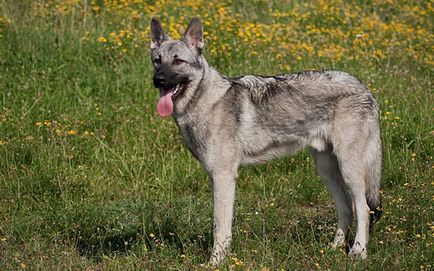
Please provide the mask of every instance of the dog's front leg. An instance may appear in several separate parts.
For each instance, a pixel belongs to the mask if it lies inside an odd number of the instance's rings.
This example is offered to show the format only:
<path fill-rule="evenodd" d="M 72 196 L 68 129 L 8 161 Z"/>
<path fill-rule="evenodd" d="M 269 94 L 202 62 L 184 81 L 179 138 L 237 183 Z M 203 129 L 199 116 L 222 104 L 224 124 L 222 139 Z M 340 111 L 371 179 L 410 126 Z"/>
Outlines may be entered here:
<path fill-rule="evenodd" d="M 214 211 L 213 234 L 214 243 L 211 257 L 209 262 L 211 266 L 216 266 L 223 261 L 232 239 L 232 223 L 236 181 L 236 171 L 222 171 L 218 172 L 211 174 L 213 193 Z"/>

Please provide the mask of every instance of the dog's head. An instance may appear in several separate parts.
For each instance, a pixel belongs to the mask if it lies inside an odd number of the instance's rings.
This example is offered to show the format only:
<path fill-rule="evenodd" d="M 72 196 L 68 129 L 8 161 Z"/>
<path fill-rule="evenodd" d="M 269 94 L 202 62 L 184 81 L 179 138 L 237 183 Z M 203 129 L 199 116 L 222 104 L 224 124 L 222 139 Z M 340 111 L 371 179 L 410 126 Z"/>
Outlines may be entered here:
<path fill-rule="evenodd" d="M 190 22 L 181 39 L 182 40 L 172 40 L 169 36 L 163 29 L 159 21 L 154 17 L 151 22 L 151 56 L 154 69 L 153 82 L 155 87 L 160 89 L 160 98 L 157 104 L 157 111 L 162 116 L 170 116 L 174 112 L 174 108 L 178 102 L 187 96 L 186 91 L 192 88 L 195 83 L 202 74 L 204 59 L 202 55 L 203 44 L 203 29 L 201 21 L 197 18 L 193 18 Z"/>

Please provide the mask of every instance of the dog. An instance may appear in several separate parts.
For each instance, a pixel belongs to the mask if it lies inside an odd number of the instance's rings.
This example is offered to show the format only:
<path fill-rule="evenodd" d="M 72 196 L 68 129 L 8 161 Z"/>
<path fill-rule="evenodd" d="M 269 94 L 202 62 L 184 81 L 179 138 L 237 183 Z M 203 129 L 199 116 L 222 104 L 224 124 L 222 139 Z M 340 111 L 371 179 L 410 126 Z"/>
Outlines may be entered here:
<path fill-rule="evenodd" d="M 292 154 L 304 147 L 309 148 L 314 158 L 317 171 L 335 201 L 338 219 L 338 223 L 332 247 L 345 246 L 353 218 L 357 220 L 357 229 L 354 241 L 349 251 L 350 257 L 366 259 L 370 221 L 378 219 L 381 213 L 380 185 L 382 154 L 379 119 L 379 106 L 370 91 L 356 78 L 345 72 L 329 70 L 319 71 L 308 71 L 272 76 L 258 76 L 248 75 L 231 78 L 224 76 L 208 65 L 203 53 L 204 44 L 202 22 L 197 18 L 192 18 L 180 40 L 172 40 L 155 17 L 151 22 L 151 57 L 154 69 L 153 83 L 161 94 L 156 106 L 159 115 L 163 117 L 173 116 L 189 150 L 201 163 L 211 178 L 213 197 L 213 246 L 209 264 L 215 267 L 223 261 L 232 239 L 232 224 L 237 173 L 240 166 L 265 162 L 278 157 Z"/>

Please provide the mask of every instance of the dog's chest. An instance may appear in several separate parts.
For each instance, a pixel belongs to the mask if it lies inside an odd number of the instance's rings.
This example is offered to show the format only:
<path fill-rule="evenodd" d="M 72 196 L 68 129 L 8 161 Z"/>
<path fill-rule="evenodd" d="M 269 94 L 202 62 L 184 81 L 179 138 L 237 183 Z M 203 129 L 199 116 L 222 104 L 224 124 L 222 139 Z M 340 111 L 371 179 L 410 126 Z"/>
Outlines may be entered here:
<path fill-rule="evenodd" d="M 209 132 L 206 125 L 205 125 L 199 121 L 198 122 L 178 123 L 178 126 L 183 137 L 185 142 L 189 149 L 196 158 L 202 161 L 206 151 L 207 139 L 209 136 Z"/>

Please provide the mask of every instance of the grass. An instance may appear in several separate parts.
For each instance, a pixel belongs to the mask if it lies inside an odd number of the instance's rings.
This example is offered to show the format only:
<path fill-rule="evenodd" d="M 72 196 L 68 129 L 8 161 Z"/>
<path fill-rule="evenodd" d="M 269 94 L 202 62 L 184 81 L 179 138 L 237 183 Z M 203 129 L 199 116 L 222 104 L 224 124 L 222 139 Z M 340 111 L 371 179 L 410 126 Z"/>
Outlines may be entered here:
<path fill-rule="evenodd" d="M 0 8 L 0 270 L 200 270 L 211 251 L 212 206 L 210 186 L 205 173 L 187 150 L 172 120 L 159 118 L 155 112 L 157 93 L 152 85 L 148 25 L 153 14 L 159 16 L 173 37 L 179 37 L 190 17 L 196 15 L 205 20 L 206 54 L 211 64 L 227 75 L 254 74 L 275 74 L 306 69 L 334 68 L 351 72 L 368 85 L 380 103 L 384 161 L 382 186 L 385 214 L 371 232 L 368 260 L 361 262 L 350 260 L 343 251 L 332 251 L 329 247 L 336 221 L 333 202 L 315 172 L 311 156 L 304 152 L 263 165 L 242 168 L 238 179 L 234 239 L 231 253 L 222 270 L 432 270 L 434 226 L 433 197 L 433 94 L 432 1 L 291 1 L 285 6 L 276 1 L 231 2 L 157 1 L 2 1 Z"/>

